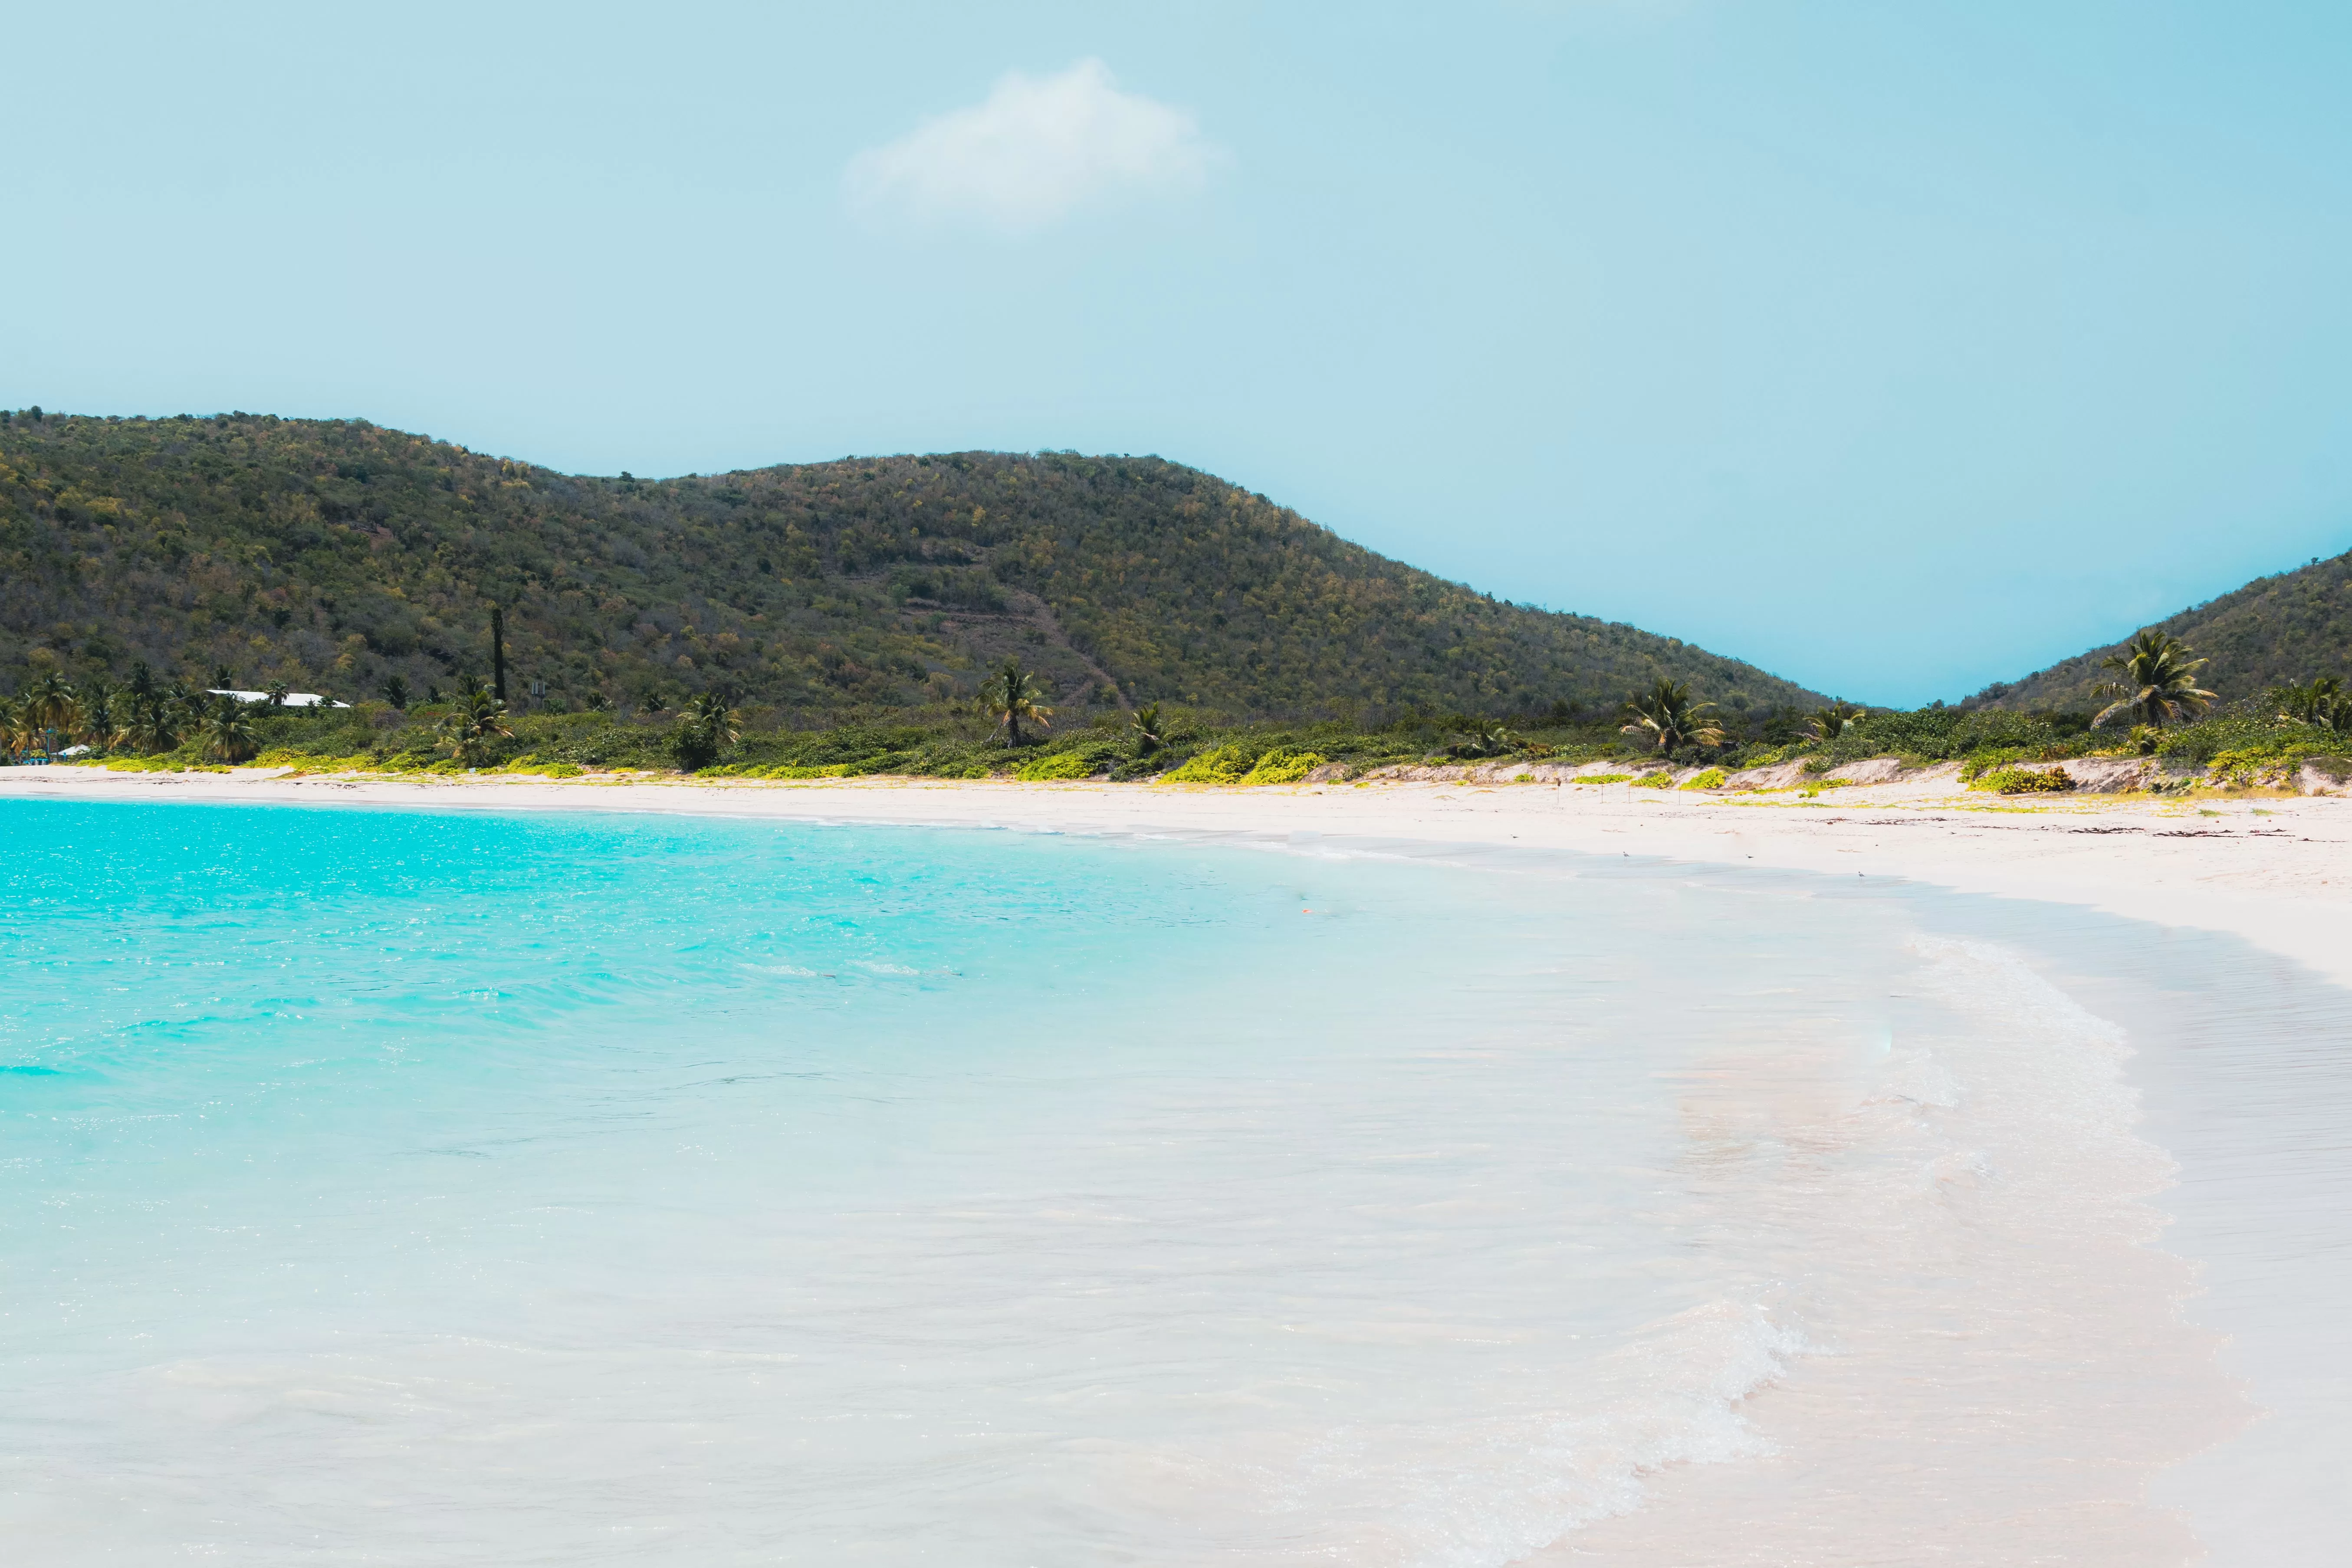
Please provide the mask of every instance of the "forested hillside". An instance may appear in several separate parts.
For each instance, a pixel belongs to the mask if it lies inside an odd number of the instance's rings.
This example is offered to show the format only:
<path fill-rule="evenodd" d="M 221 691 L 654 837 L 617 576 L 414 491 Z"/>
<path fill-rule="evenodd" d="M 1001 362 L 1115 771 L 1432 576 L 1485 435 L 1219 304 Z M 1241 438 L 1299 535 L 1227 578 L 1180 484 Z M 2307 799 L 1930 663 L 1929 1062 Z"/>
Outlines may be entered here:
<path fill-rule="evenodd" d="M 0 417 L 0 681 L 44 668 L 118 678 L 137 659 L 163 675 L 227 670 L 236 684 L 373 696 L 395 676 L 418 694 L 488 666 L 488 605 L 503 603 L 515 695 L 543 680 L 547 707 L 659 707 L 707 689 L 807 714 L 960 700 L 1007 653 L 1040 667 L 1063 703 L 1170 700 L 1234 713 L 1302 713 L 1349 707 L 1511 712 L 1557 702 L 1598 709 L 1664 674 L 1735 710 L 1810 700 L 1812 695 L 1746 665 L 1621 625 L 1503 604 L 1357 547 L 1257 495 L 1160 459 L 970 454 L 853 460 L 659 481 L 573 477 L 359 422 L 247 416 L 124 420 L 27 413 Z"/>
<path fill-rule="evenodd" d="M 2328 673 L 2352 680 L 2352 552 L 2261 580 L 2157 624 L 2156 629 L 2179 637 L 2209 660 L 2198 678 L 2225 702 Z M 2094 710 L 2102 705 L 2091 692 L 2112 674 L 2100 667 L 2103 659 L 2120 651 L 2121 642 L 2085 653 L 2012 683 L 1996 683 L 1964 705 L 2026 710 Z"/>

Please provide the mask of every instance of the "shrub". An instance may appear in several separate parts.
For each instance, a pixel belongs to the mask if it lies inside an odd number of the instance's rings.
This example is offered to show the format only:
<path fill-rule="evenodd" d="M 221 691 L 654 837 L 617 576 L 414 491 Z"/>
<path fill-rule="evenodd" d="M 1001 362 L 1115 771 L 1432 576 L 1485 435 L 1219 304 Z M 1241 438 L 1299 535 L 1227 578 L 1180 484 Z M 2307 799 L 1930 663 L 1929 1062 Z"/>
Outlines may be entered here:
<path fill-rule="evenodd" d="M 2283 761 L 2306 752 L 2341 750 L 2342 740 L 2308 725 L 2280 721 L 2270 705 L 2242 702 L 2166 733 L 2157 753 L 2168 763 L 2210 763 L 2224 753 L 2256 754 Z"/>
<path fill-rule="evenodd" d="M 1967 710 L 1948 708 L 1901 712 L 1876 710 L 1855 720 L 1832 742 L 1817 744 L 1813 758 L 1822 764 L 1817 771 L 1887 753 L 1934 761 L 1969 757 L 1995 748 L 2032 755 L 2032 760 L 2053 760 L 2080 753 L 2088 730 L 2087 717 L 2070 713 L 2031 713 L 1995 709 Z"/>
<path fill-rule="evenodd" d="M 1226 745 L 1196 755 L 1163 776 L 1167 782 L 1184 783 L 1228 784 L 1238 782 L 1244 774 L 1244 758 L 1237 746 Z"/>
<path fill-rule="evenodd" d="M 1633 775 L 1622 773 L 1601 773 L 1578 777 L 1573 782 L 1583 784 L 1612 784 L 1628 783 Z"/>
<path fill-rule="evenodd" d="M 1721 767 L 1706 769 L 1683 784 L 1680 787 L 1684 789 L 1712 790 L 1726 787 L 1727 774 Z"/>
<path fill-rule="evenodd" d="M 2073 790 L 2076 784 L 2062 766 L 2044 770 L 2011 766 L 1982 774 L 1971 784 L 1973 788 L 1991 790 L 2004 795 L 2046 793 L 2062 793 Z"/>
<path fill-rule="evenodd" d="M 2080 754 L 2081 747 L 2053 743 L 2038 746 L 1991 748 L 1972 753 L 1962 763 L 1958 775 L 1964 784 L 1973 784 L 1986 774 L 2011 769 L 2021 763 L 2058 761 L 2067 757 Z"/>
<path fill-rule="evenodd" d="M 2305 759 L 2337 755 L 2345 750 L 2345 738 L 2313 726 L 2258 724 L 2238 716 L 2186 727 L 2166 742 L 2161 756 L 2166 763 L 2202 762 L 2217 771 L 2249 776 L 2266 765 L 2271 771 L 2288 775 Z"/>
<path fill-rule="evenodd" d="M 2303 760 L 2299 755 L 2281 755 L 2278 749 L 2264 747 L 2221 752 L 2209 763 L 2210 784 L 2225 787 L 2286 787 L 2293 784 Z"/>
<path fill-rule="evenodd" d="M 1318 752 L 1305 750 L 1276 749 L 1262 755 L 1252 769 L 1240 782 L 1246 785 L 1275 785 L 1298 783 L 1316 768 L 1323 765 L 1328 759 Z"/>
<path fill-rule="evenodd" d="M 1641 787 L 1671 789 L 1675 787 L 1675 782 L 1671 773 L 1661 771 L 1647 773 L 1633 780 L 1633 787 Z"/>
<path fill-rule="evenodd" d="M 260 765 L 286 767 L 290 776 L 369 771 L 373 765 L 372 757 L 364 754 L 346 756 L 317 755 L 298 755 L 280 752 L 263 753 L 257 761 Z"/>
<path fill-rule="evenodd" d="M 1087 754 L 1078 751 L 1066 751 L 1036 757 L 1020 767 L 1014 775 L 1023 782 L 1045 782 L 1079 779 L 1091 776 L 1097 770 Z"/>

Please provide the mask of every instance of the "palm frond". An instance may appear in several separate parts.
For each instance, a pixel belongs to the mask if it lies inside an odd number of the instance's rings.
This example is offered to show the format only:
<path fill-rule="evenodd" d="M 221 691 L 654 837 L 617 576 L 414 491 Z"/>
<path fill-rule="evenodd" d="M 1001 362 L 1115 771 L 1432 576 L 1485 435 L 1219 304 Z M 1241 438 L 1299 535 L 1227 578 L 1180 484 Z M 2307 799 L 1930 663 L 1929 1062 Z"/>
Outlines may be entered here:
<path fill-rule="evenodd" d="M 2117 672 L 2118 679 L 2100 684 L 2093 695 L 2116 699 L 2092 721 L 2097 728 L 2118 715 L 2130 714 L 2139 722 L 2157 727 L 2201 713 L 2213 702 L 2215 694 L 2196 685 L 2195 673 L 2210 660 L 2190 657 L 2195 651 L 2178 637 L 2151 630 L 2137 634 L 2121 653 L 2104 659 L 2101 667 Z"/>
<path fill-rule="evenodd" d="M 1621 710 L 1628 721 L 1619 732 L 1651 739 L 1661 753 L 1686 744 L 1717 748 L 1725 743 L 1726 734 L 1717 723 L 1699 716 L 1715 704 L 1692 700 L 1687 683 L 1678 683 L 1661 678 L 1650 692 L 1628 700 Z"/>

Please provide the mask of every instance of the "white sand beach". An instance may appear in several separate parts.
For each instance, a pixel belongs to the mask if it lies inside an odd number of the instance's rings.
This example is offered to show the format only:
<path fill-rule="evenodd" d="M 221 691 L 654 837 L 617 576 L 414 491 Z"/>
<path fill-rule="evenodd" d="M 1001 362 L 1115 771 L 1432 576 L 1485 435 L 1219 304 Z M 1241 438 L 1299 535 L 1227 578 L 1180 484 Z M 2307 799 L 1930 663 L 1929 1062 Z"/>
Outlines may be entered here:
<path fill-rule="evenodd" d="M 2273 795 L 2197 797 L 2083 795 L 2023 802 L 1962 791 L 1947 771 L 1803 796 L 1790 791 L 1742 795 L 1547 783 L 1388 782 L 1261 788 L 876 778 L 814 782 L 553 779 L 525 775 L 383 778 L 241 768 L 228 773 L 137 773 L 61 767 L 0 769 L 0 797 L 674 813 L 790 820 L 987 826 L 1074 833 L 1202 832 L 1246 836 L 1317 834 L 1380 840 L 1585 852 L 1912 880 L 1961 891 L 2065 903 L 2172 926 L 2231 932 L 2344 983 L 2352 976 L 2352 796 Z"/>
<path fill-rule="evenodd" d="M 2324 1497 L 2342 1466 L 2326 1446 L 2348 1374 L 2329 1308 L 2352 1280 L 2335 1262 L 2341 1163 L 2303 1155 L 2336 1141 L 2326 1111 L 2273 1108 L 2266 1074 L 2308 1042 L 2247 1035 L 2196 1065 L 2190 1136 L 2126 1142 L 2148 1169 L 2115 1188 L 2111 1214 L 2088 1231 L 2050 1221 L 2050 1195 L 2081 1191 L 2062 1093 L 2037 1087 L 2049 1064 L 2097 1058 L 2097 1038 L 2024 1015 L 1987 1024 L 2011 1055 L 2009 1095 L 1990 1100 L 1964 1140 L 1999 1172 L 2013 1210 L 1965 1227 L 1974 1261 L 1951 1276 L 1949 1335 L 1872 1334 L 1873 1313 L 1853 1314 L 1844 1344 L 1746 1402 L 1773 1447 L 1748 1468 L 1667 1466 L 1646 1480 L 1647 1506 L 1595 1523 L 1527 1562 L 1684 1563 L 1703 1545 L 1710 1563 L 1907 1563 L 1922 1507 L 1941 1510 L 1966 1540 L 2017 1561 L 2320 1563 L 2333 1548 L 2316 1535 L 2278 1536 L 2270 1500 L 2297 1489 Z M 1829 790 L 1730 795 L 1604 784 L 1426 780 L 1240 788 L 874 779 L 814 782 L 290 775 L 267 769 L 170 774 L 59 767 L 0 770 L 0 799 L 694 815 L 781 822 L 987 827 L 1042 833 L 1202 836 L 1293 847 L 1461 851 L 1490 868 L 1557 851 L 1860 878 L 2089 910 L 2170 928 L 2234 936 L 2344 984 L 2352 975 L 2352 799 L 2335 795 L 2075 795 L 2025 803 L 1958 791 L 1949 771 Z M 1775 1138 L 1807 1143 L 1817 1114 L 1769 1076 L 1719 1073 L 1690 1092 L 1693 1125 L 1786 1121 Z M 1856 1222 L 1846 1268 L 1863 1279 L 1899 1233 Z M 2252 1085 L 2237 1109 L 2211 1107 L 2205 1091 L 2228 1080 Z M 1887 1254 L 1885 1265 L 1933 1276 L 1943 1264 Z M 2141 1400 L 2171 1414 L 2153 1423 L 2127 1414 Z M 2289 1501 L 2300 1517 L 2325 1518 L 2326 1504 Z M 2157 1195 L 2179 1161 L 2178 1202 Z"/>

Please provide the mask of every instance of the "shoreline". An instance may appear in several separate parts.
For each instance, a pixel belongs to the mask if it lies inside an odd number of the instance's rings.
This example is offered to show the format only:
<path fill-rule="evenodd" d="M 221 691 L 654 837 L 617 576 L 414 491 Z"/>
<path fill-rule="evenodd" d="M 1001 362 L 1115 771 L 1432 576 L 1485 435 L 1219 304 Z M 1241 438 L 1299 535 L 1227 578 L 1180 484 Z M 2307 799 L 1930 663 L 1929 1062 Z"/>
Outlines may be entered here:
<path fill-rule="evenodd" d="M 1462 851 L 1489 869 L 1558 868 L 1559 852 L 1685 865 L 1883 879 L 1934 895 L 1972 895 L 2230 935 L 2294 961 L 2328 985 L 2352 983 L 2341 933 L 2352 907 L 2352 799 L 2330 796 L 2142 797 L 2087 795 L 2021 804 L 1953 793 L 1942 779 L 1850 787 L 1829 798 L 1724 797 L 1636 789 L 1420 781 L 1253 787 L 877 779 L 798 782 L 489 776 L 409 779 L 265 771 L 174 774 L 60 768 L 0 770 L 0 799 L 478 812 L 610 812 L 814 825 L 924 826 L 1188 839 L 1283 849 Z M 2139 1432 L 2168 1442 L 2116 1458 L 2146 1479 L 2049 1527 L 2089 1528 L 2094 1561 L 2189 1561 L 2191 1530 L 2235 1563 L 2266 1526 L 2252 1500 L 2308 1481 L 2311 1466 L 2279 1467 L 2274 1442 L 2238 1440 L 2257 1430 L 2324 1449 L 2337 1405 L 2322 1395 L 2343 1377 L 2296 1352 L 2328 1342 L 2327 1326 L 2278 1303 L 2341 1299 L 2330 1176 L 2300 1164 L 2326 1147 L 2328 1098 L 2299 1093 L 2291 1026 L 2241 1043 L 2226 1016 L 2256 1017 L 2253 993 L 2294 994 L 2269 965 L 2240 963 L 2188 1055 L 2159 1027 L 2127 1052 L 2131 1135 L 2172 1173 L 2121 1195 L 2116 1252 L 2084 1277 L 2082 1290 L 2130 1282 L 2109 1325 L 2148 1344 L 2187 1334 L 2210 1356 L 2179 1384 L 2211 1429 Z M 1776 1378 L 1742 1403 L 1787 1447 L 1735 1472 L 1674 1465 L 1646 1477 L 1643 1508 L 1583 1528 L 1528 1560 L 1564 1564 L 1602 1555 L 1667 1561 L 1690 1498 L 1745 1498 L 1727 1519 L 1769 1514 L 1791 1464 L 1861 1475 L 1885 1457 L 1840 1449 L 1846 1410 L 1875 1394 L 1839 1381 L 1848 1363 L 1832 1357 Z M 1990 1149 L 2001 1129 L 2032 1132 L 1992 1163 L 2004 1170 L 2070 1146 L 2047 1123 L 2045 1096 L 2029 1091 L 1960 1142 Z M 2100 1051 L 1998 1021 L 1981 1038 L 2027 1067 Z M 2109 979 L 2169 1017 L 2160 946 L 2125 954 Z M 2026 1225 L 2002 1279 L 2087 1265 L 2084 1247 L 2036 1246 Z M 2263 1159 L 2276 1164 L 2266 1191 L 2285 1217 L 2249 1227 L 2242 1185 Z M 1770 1078 L 1739 1089 L 1727 1071 L 1707 1081 L 1743 1108 L 1776 1103 Z M 2247 1138 L 2287 1103 L 2309 1107 L 2271 1150 Z M 2020 914 L 2021 929 L 2064 929 L 2072 916 Z M 2096 1364 L 2104 1339 L 2084 1342 L 2072 1364 Z M 1727 1563 L 1746 1548 L 1731 1532 L 1714 1544 Z M 2246 1426 L 2227 1389 L 2266 1419 Z M 2041 1529 L 2021 1515 L 2020 1551 Z M 2105 1406 L 2065 1407 L 2087 1423 Z M 2042 1194 L 2081 1198 L 2070 1181 Z"/>
<path fill-rule="evenodd" d="M 2087 795 L 2024 804 L 1953 792 L 1943 779 L 1845 787 L 1830 797 L 1705 796 L 1621 787 L 1395 781 L 1250 788 L 1082 782 L 1046 784 L 890 778 L 780 782 L 509 775 L 423 779 L 242 769 L 224 773 L 147 773 L 63 767 L 0 769 L 0 799 L 650 813 L 795 822 L 1005 828 L 1081 834 L 1214 833 L 1247 837 L 1322 836 L 1446 846 L 1611 854 L 1702 864 L 1899 879 L 1957 891 L 2077 906 L 2162 925 L 2231 933 L 2345 984 L 2352 975 L 2352 798 L 2322 795 L 2177 799 Z"/>

